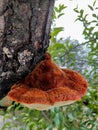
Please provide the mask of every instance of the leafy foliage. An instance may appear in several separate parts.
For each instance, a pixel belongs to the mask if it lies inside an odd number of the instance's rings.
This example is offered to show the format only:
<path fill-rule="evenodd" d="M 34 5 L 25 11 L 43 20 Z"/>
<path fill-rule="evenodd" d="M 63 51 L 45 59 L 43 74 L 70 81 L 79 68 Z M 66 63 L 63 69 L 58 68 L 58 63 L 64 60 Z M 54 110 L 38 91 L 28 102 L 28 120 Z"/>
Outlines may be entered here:
<path fill-rule="evenodd" d="M 89 83 L 89 86 L 88 91 L 86 95 L 82 100 L 75 103 L 71 105 L 58 108 L 54 108 L 48 111 L 44 111 L 42 112 L 35 110 L 31 110 L 15 103 L 11 106 L 3 113 L 2 111 L 0 112 L 3 117 L 3 125 L 1 129 L 2 130 L 34 130 L 53 130 L 54 128 L 57 130 L 97 130 L 98 128 L 98 30 L 98 17 L 97 13 L 95 13 L 98 8 L 96 5 L 96 0 L 92 5 L 88 5 L 88 7 L 91 11 L 92 19 L 89 19 L 89 14 L 86 14 L 85 10 L 76 8 L 74 10 L 77 14 L 77 20 L 83 23 L 84 30 L 83 31 L 83 35 L 85 39 L 85 42 L 80 44 L 77 40 L 72 40 L 69 38 L 65 39 L 59 38 L 61 39 L 57 39 L 57 35 L 62 31 L 63 31 L 63 27 L 56 27 L 55 23 L 56 19 L 61 18 L 62 14 L 63 16 L 63 10 L 67 7 L 63 5 L 59 5 L 59 7 L 54 7 L 53 23 L 51 31 L 51 40 L 52 44 L 50 46 L 48 50 L 52 55 L 52 56 L 57 63 L 61 66 L 62 66 L 74 69 L 78 71 L 86 77 Z"/>

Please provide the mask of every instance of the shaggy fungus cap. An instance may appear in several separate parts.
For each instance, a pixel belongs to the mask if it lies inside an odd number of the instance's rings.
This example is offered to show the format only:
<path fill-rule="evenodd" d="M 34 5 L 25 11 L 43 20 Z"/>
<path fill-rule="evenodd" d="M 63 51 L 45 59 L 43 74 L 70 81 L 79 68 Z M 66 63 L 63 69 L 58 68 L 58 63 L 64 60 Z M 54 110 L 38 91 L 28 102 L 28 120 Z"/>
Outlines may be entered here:
<path fill-rule="evenodd" d="M 78 73 L 75 71 L 67 69 L 62 69 L 55 64 L 52 60 L 50 55 L 47 52 L 44 57 L 44 61 L 43 59 L 28 76 L 24 79 L 18 83 L 14 84 L 8 94 L 8 98 L 10 99 L 26 106 L 29 108 L 40 110 L 46 110 L 57 106 L 61 106 L 70 104 L 76 101 L 81 99 L 86 93 L 87 89 L 87 83 L 85 79 Z"/>

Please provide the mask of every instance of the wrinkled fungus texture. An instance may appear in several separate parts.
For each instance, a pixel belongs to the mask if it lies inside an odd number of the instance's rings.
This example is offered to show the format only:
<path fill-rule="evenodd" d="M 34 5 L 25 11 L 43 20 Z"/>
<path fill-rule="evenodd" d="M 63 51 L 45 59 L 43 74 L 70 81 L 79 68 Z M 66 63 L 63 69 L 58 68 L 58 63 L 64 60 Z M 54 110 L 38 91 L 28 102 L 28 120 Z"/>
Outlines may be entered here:
<path fill-rule="evenodd" d="M 31 73 L 27 75 L 27 77 L 18 83 L 14 84 L 12 87 L 12 88 L 8 94 L 8 97 L 12 100 L 25 105 L 25 103 L 28 108 L 29 106 L 29 104 L 37 104 L 38 107 L 38 104 L 47 105 L 48 105 L 53 107 L 55 103 L 60 104 L 56 106 L 58 106 L 66 105 L 66 101 L 73 101 L 80 100 L 85 94 L 87 90 L 87 83 L 85 79 L 78 73 L 75 71 L 67 69 L 62 69 L 55 64 L 52 60 L 50 55 L 46 53 L 44 57 L 44 60 L 41 61 Z M 34 107 L 36 110 L 36 106 L 34 106 Z M 49 109 L 47 108 L 49 107 L 45 108 L 45 109 Z M 43 107 L 42 109 L 44 109 L 44 106 Z M 40 108 L 37 108 L 38 109 L 40 110 Z M 60 103 L 61 101 L 61 105 Z"/>

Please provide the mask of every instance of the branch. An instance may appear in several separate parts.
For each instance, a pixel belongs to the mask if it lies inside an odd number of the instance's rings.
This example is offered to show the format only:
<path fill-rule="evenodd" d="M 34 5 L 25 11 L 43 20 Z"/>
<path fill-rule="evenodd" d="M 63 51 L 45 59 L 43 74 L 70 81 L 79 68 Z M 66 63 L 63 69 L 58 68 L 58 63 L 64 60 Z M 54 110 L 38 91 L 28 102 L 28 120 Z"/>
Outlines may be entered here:
<path fill-rule="evenodd" d="M 92 39 L 94 40 L 87 41 L 83 43 L 77 45 L 72 48 L 66 52 L 65 51 L 64 55 L 61 56 L 61 59 L 63 57 L 69 53 L 73 50 L 78 47 L 86 44 L 93 41 L 98 40 L 96 39 Z"/>

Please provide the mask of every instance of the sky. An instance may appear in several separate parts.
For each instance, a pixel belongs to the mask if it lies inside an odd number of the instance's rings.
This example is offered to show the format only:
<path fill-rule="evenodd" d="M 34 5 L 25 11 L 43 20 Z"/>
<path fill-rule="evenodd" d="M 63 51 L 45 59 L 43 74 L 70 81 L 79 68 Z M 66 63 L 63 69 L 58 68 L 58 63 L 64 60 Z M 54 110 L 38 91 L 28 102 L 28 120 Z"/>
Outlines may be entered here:
<path fill-rule="evenodd" d="M 90 5 L 95 1 L 93 0 L 57 0 L 56 2 L 56 6 L 58 6 L 59 4 L 63 4 L 68 7 L 64 10 L 65 15 L 63 16 L 58 20 L 57 19 L 56 25 L 58 26 L 62 26 L 64 27 L 64 31 L 59 34 L 59 38 L 60 37 L 68 38 L 66 37 L 71 36 L 71 39 L 75 39 L 80 41 L 78 42 L 83 42 L 84 40 L 84 38 L 82 34 L 83 28 L 83 27 L 82 23 L 78 21 L 76 23 L 75 20 L 77 18 L 77 14 L 72 10 L 78 5 L 79 9 L 83 9 L 87 12 L 85 13 L 88 13 L 89 15 L 90 11 L 88 7 L 88 3 Z M 98 4 L 98 0 L 97 1 L 97 6 Z"/>

